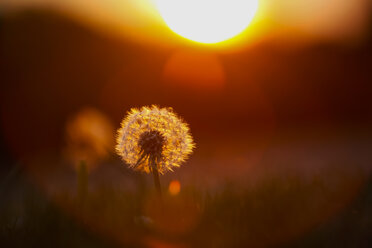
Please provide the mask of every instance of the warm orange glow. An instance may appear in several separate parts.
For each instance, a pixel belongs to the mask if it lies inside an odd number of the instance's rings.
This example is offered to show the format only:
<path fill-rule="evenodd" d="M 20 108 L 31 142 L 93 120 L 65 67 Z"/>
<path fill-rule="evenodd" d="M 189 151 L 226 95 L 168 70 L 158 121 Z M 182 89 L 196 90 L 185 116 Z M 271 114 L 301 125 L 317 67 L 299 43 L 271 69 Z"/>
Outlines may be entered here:
<path fill-rule="evenodd" d="M 174 243 L 169 241 L 165 241 L 160 239 L 157 239 L 154 237 L 149 236 L 144 239 L 144 243 L 147 245 L 144 247 L 153 248 L 188 248 L 189 246 L 185 244 L 181 243 Z"/>
<path fill-rule="evenodd" d="M 187 234 L 193 231 L 196 227 L 200 219 L 201 212 L 196 203 L 190 196 L 183 195 L 179 195 L 179 197 L 167 197 L 163 198 L 163 203 L 160 202 L 158 198 L 154 197 L 149 197 L 145 203 L 144 208 L 144 215 L 151 219 L 153 222 L 153 228 L 160 233 L 162 233 L 167 237 L 178 236 Z"/>
<path fill-rule="evenodd" d="M 76 170 L 79 170 L 80 162 L 84 161 L 88 168 L 86 169 L 90 170 L 96 167 L 98 161 L 102 160 L 108 156 L 110 149 L 112 149 L 114 141 L 114 135 L 113 137 L 114 130 L 111 121 L 101 112 L 93 108 L 84 108 L 66 123 L 66 140 L 67 146 L 65 149 L 66 158 L 72 162 L 74 166 L 77 166 Z"/>
<path fill-rule="evenodd" d="M 237 35 L 247 28 L 254 16 L 258 8 L 258 0 L 182 0 L 178 1 L 170 0 L 156 0 L 159 11 L 167 25 L 176 33 L 188 39 L 203 43 L 216 43 L 227 40 Z"/>
<path fill-rule="evenodd" d="M 174 180 L 170 182 L 169 187 L 168 189 L 170 194 L 172 195 L 176 195 L 179 194 L 181 187 L 180 182 L 176 180 Z"/>
<path fill-rule="evenodd" d="M 213 54 L 207 53 L 201 53 L 193 51 L 182 51 L 173 54 L 168 60 L 164 68 L 163 74 L 165 82 L 175 85 L 190 88 L 205 88 L 210 90 L 222 88 L 225 82 L 225 74 L 224 69 L 219 60 L 218 57 Z"/>
<path fill-rule="evenodd" d="M 281 1 L 265 1 L 266 8 L 268 9 L 267 15 L 276 23 L 284 28 L 291 28 L 305 34 L 322 37 L 335 38 L 355 37 L 362 33 L 365 28 L 368 10 L 367 4 L 368 0 L 326 0 L 300 0 L 295 1 L 291 0 L 283 0 Z"/>
<path fill-rule="evenodd" d="M 228 50 L 243 47 L 267 38 L 273 38 L 291 42 L 303 39 L 310 41 L 314 39 L 333 39 L 343 41 L 347 39 L 357 39 L 368 31 L 370 0 L 283 0 L 279 1 L 271 0 L 152 0 L 112 0 L 108 1 L 92 0 L 18 0 L 16 1 L 0 1 L 4 10 L 18 8 L 26 6 L 54 8 L 71 15 L 78 20 L 101 31 L 131 39 L 137 42 L 152 43 L 163 46 L 173 45 L 179 41 L 172 36 L 169 28 L 182 37 L 203 43 L 216 43 L 228 39 L 227 42 L 218 43 L 217 47 Z"/>

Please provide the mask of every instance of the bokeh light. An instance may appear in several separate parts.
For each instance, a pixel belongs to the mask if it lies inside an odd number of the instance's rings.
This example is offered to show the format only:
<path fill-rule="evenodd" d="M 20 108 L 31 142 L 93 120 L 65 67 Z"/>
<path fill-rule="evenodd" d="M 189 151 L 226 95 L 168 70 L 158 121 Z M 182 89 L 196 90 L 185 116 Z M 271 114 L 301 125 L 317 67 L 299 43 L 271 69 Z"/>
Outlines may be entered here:
<path fill-rule="evenodd" d="M 176 180 L 172 180 L 169 184 L 168 190 L 171 195 L 175 195 L 179 194 L 180 190 L 181 190 L 181 186 L 180 182 Z"/>

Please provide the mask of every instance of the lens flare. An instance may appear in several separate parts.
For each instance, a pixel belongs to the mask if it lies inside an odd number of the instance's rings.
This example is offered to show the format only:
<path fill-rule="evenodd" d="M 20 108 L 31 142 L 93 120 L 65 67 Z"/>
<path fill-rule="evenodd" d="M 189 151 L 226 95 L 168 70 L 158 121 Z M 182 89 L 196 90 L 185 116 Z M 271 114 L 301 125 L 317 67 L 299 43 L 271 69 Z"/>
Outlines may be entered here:
<path fill-rule="evenodd" d="M 163 79 L 165 83 L 175 86 L 187 89 L 197 89 L 218 90 L 223 89 L 226 81 L 225 69 L 217 56 L 209 53 L 185 50 L 183 51 L 176 52 L 169 57 L 163 69 Z"/>

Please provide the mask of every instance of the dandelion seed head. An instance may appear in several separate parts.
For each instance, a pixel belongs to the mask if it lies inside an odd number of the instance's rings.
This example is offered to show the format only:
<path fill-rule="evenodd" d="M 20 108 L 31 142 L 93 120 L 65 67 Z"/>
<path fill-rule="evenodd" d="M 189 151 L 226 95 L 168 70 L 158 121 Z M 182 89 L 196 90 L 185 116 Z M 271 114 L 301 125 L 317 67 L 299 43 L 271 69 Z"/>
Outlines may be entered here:
<path fill-rule="evenodd" d="M 75 166 L 79 166 L 81 161 L 85 161 L 89 171 L 97 167 L 101 162 L 109 156 L 109 150 L 114 144 L 114 128 L 110 120 L 103 113 L 96 109 L 90 107 L 81 109 L 78 113 L 70 118 L 66 123 L 65 132 L 66 146 L 63 150 L 63 156 Z M 78 167 L 74 168 L 78 170 Z"/>
<path fill-rule="evenodd" d="M 118 131 L 116 151 L 131 168 L 149 173 L 152 165 L 156 164 L 158 171 L 162 174 L 168 171 L 173 171 L 173 167 L 179 167 L 189 156 L 195 146 L 187 124 L 175 114 L 171 108 L 160 108 L 155 105 L 150 107 L 143 107 L 139 109 L 134 108 L 129 111 L 127 117 L 121 122 L 121 127 Z"/>

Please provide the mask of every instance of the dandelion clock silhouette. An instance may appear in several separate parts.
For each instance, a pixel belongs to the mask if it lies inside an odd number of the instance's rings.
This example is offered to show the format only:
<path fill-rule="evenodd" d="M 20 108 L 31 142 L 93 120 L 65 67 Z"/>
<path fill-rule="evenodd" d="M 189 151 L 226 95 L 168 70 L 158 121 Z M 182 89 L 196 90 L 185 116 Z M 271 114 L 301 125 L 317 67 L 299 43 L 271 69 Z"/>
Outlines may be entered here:
<path fill-rule="evenodd" d="M 134 108 L 130 110 L 128 114 L 121 123 L 121 127 L 118 131 L 116 150 L 118 154 L 130 168 L 140 171 L 153 174 L 156 189 L 160 198 L 162 194 L 160 184 L 159 175 L 173 170 L 173 168 L 178 167 L 185 161 L 192 152 L 195 146 L 187 124 L 182 121 L 173 111 L 171 108 L 160 108 L 157 106 L 143 107 L 139 109 Z"/>

